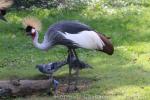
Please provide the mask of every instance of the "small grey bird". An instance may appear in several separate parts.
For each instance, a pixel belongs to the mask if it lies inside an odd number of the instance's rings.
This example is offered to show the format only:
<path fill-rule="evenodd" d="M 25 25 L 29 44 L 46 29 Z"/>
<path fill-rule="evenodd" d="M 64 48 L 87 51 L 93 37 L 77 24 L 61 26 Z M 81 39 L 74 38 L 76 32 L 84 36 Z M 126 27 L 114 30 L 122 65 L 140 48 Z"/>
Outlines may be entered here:
<path fill-rule="evenodd" d="M 59 82 L 57 80 L 53 79 L 53 76 L 52 76 L 55 71 L 56 71 L 63 66 L 67 64 L 67 61 L 61 61 L 59 62 L 54 62 L 46 64 L 42 64 L 36 65 L 36 69 L 37 67 L 38 69 L 41 73 L 49 75 L 49 79 L 51 84 L 52 82 L 52 86 L 53 87 L 50 86 L 49 92 L 48 90 L 48 95 L 52 94 L 52 90 L 54 91 L 54 94 L 58 93 L 56 92 L 58 87 Z M 50 89 L 52 88 L 54 88 L 52 89 Z"/>
<path fill-rule="evenodd" d="M 67 64 L 67 61 L 61 61 L 59 62 L 55 62 L 46 64 L 42 64 L 36 65 L 36 69 L 37 67 L 41 73 L 48 74 L 54 74 L 52 73 L 58 70 L 58 69 Z"/>

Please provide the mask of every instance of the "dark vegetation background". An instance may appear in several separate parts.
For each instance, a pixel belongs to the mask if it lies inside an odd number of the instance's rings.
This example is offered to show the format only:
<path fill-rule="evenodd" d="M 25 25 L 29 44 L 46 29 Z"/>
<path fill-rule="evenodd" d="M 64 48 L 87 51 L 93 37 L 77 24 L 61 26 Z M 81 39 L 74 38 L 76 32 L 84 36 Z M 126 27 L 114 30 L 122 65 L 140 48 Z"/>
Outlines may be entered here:
<path fill-rule="evenodd" d="M 20 9 L 21 8 L 22 9 L 34 7 L 47 8 L 58 8 L 56 7 L 63 5 L 61 6 L 65 6 L 65 8 L 72 8 L 76 6 L 81 7 L 81 4 L 83 7 L 83 5 L 88 3 L 90 1 L 88 0 L 13 0 L 15 1 L 14 8 Z"/>

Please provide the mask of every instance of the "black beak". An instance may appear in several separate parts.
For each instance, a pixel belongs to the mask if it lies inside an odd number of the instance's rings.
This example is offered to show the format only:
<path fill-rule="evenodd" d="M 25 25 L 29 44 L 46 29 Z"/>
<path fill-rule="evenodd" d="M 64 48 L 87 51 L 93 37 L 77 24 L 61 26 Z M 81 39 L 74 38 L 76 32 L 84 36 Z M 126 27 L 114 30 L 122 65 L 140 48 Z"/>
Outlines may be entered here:
<path fill-rule="evenodd" d="M 5 16 L 0 16 L 0 19 L 7 22 L 7 20 L 3 17 Z"/>

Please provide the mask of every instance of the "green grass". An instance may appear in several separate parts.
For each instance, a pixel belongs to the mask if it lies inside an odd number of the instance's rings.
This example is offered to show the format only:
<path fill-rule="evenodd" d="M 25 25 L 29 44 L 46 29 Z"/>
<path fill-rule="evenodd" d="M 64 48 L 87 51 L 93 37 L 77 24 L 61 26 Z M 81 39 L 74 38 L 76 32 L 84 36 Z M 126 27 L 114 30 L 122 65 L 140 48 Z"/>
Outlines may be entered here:
<path fill-rule="evenodd" d="M 90 87 L 85 91 L 78 93 L 69 94 L 69 100 L 77 100 L 89 98 L 94 98 L 97 100 L 135 100 L 149 100 L 150 98 L 150 48 L 150 28 L 149 30 L 150 22 L 150 7 L 144 4 L 139 6 L 135 5 L 129 6 L 122 8 L 109 8 L 107 9 L 97 8 L 93 11 L 94 8 L 89 8 L 78 11 L 64 11 L 53 9 L 49 10 L 45 9 L 35 9 L 31 11 L 12 11 L 6 16 L 9 22 L 8 23 L 0 22 L 0 80 L 15 78 L 24 79 L 38 79 L 42 75 L 39 71 L 34 68 L 36 64 L 52 62 L 53 61 L 63 60 L 67 53 L 67 49 L 61 46 L 58 46 L 46 52 L 41 51 L 34 47 L 30 38 L 25 35 L 23 30 L 20 30 L 21 26 L 21 21 L 23 17 L 28 16 L 35 16 L 42 20 L 43 25 L 43 29 L 40 35 L 40 41 L 42 41 L 44 33 L 51 24 L 61 20 L 78 20 L 85 23 L 89 25 L 94 29 L 107 35 L 110 36 L 115 47 L 115 53 L 111 56 L 105 54 L 100 52 L 92 51 L 83 49 L 79 49 L 78 52 L 80 58 L 92 65 L 94 69 L 81 70 L 80 77 L 87 78 L 92 80 Z M 55 74 L 55 76 L 65 76 L 68 72 L 68 68 L 64 67 Z M 32 96 L 24 99 L 46 100 L 55 98 L 45 97 L 47 96 L 41 97 Z M 113 10 L 113 12 L 109 13 L 110 10 Z M 19 100 L 24 98 L 18 98 Z M 60 99 L 59 97 L 54 99 Z"/>

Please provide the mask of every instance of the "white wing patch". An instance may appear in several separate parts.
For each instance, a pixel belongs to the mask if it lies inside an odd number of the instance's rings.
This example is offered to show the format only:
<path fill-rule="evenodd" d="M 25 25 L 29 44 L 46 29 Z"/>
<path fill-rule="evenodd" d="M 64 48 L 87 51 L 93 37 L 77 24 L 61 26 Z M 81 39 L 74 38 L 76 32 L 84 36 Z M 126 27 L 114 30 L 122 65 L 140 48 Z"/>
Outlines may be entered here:
<path fill-rule="evenodd" d="M 88 49 L 103 49 L 103 46 L 105 46 L 104 42 L 103 42 L 99 36 L 98 36 L 96 32 L 92 31 L 83 31 L 81 32 L 80 32 L 76 34 L 72 34 L 65 32 L 65 34 L 63 34 L 66 38 L 71 40 L 78 44 L 80 47 Z"/>

